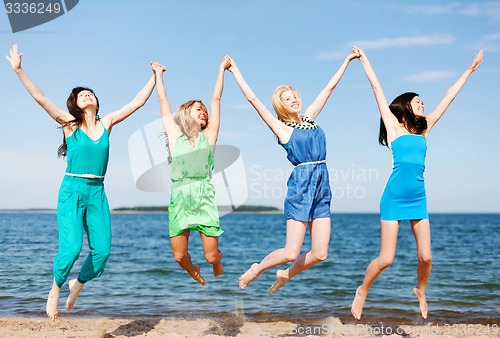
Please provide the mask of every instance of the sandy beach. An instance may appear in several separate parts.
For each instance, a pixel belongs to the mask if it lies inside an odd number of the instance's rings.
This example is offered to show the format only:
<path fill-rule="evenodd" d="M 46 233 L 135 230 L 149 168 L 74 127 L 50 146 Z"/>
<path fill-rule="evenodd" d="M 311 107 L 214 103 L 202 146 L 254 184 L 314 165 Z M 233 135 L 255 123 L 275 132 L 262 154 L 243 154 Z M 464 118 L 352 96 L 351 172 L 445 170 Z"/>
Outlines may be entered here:
<path fill-rule="evenodd" d="M 208 338 L 227 337 L 372 337 L 500 337 L 498 325 L 462 324 L 446 325 L 442 324 L 414 325 L 368 325 L 361 322 L 357 324 L 342 324 L 337 318 L 330 318 L 307 325 L 281 321 L 273 322 L 250 322 L 236 317 L 226 320 L 217 322 L 209 320 L 137 319 L 80 318 L 75 317 L 67 318 L 61 318 L 55 322 L 42 318 L 4 317 L 0 319 L 0 337 L 41 337 L 60 338 L 65 337 L 84 338 L 145 337 L 155 338 L 164 337 L 204 337 Z"/>

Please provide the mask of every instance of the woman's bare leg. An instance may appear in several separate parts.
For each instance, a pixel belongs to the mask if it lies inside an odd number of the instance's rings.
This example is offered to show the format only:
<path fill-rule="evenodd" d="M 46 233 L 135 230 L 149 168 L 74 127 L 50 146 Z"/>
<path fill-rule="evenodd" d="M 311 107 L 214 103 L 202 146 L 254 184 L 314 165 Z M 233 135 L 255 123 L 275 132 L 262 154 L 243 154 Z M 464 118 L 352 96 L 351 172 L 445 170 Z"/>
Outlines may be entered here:
<path fill-rule="evenodd" d="M 355 296 L 351 308 L 351 312 L 356 319 L 360 319 L 364 304 L 370 287 L 384 269 L 392 265 L 395 256 L 397 243 L 398 233 L 400 222 L 398 221 L 385 221 L 381 220 L 380 252 L 378 257 L 371 261 L 366 270 L 363 284 L 357 288 Z"/>
<path fill-rule="evenodd" d="M 46 313 L 49 318 L 54 321 L 58 319 L 58 306 L 60 294 L 60 289 L 55 282 L 54 280 L 52 286 L 52 287 L 49 293 L 46 305 Z"/>
<path fill-rule="evenodd" d="M 73 279 L 68 282 L 69 290 L 70 288 L 70 293 L 67 299 L 66 304 L 66 309 L 69 313 L 71 311 L 74 305 L 76 300 L 80 293 L 84 285 L 84 283 L 80 283 L 77 279 Z"/>
<path fill-rule="evenodd" d="M 200 232 L 200 235 L 204 252 L 205 257 L 208 263 L 212 265 L 213 271 L 214 276 L 217 277 L 223 273 L 224 269 L 222 263 L 221 264 L 222 258 L 222 253 L 218 247 L 218 237 L 207 236 Z"/>
<path fill-rule="evenodd" d="M 190 231 L 186 231 L 181 234 L 174 237 L 170 237 L 170 241 L 175 261 L 196 281 L 200 283 L 201 285 L 205 285 L 205 282 L 200 272 L 200 265 L 193 265 L 191 258 L 188 252 L 189 232 Z"/>
<path fill-rule="evenodd" d="M 277 249 L 269 254 L 259 263 L 255 263 L 240 277 L 239 282 L 240 288 L 244 288 L 252 281 L 256 278 L 263 272 L 266 270 L 284 263 L 295 261 L 299 255 L 303 244 L 306 230 L 306 222 L 298 221 L 290 219 L 287 219 L 286 226 L 287 227 L 286 234 L 286 244 L 284 248 Z"/>
<path fill-rule="evenodd" d="M 428 218 L 416 221 L 411 221 L 411 226 L 416 240 L 418 261 L 417 272 L 418 282 L 417 287 L 412 290 L 419 301 L 419 305 L 422 317 L 426 320 L 428 313 L 428 306 L 425 293 L 427 284 L 429 279 L 432 267 L 431 237 L 430 228 L 430 224 Z"/>
<path fill-rule="evenodd" d="M 271 295 L 285 284 L 296 275 L 308 269 L 318 263 L 327 259 L 330 240 L 331 226 L 330 218 L 317 218 L 312 220 L 309 226 L 311 235 L 311 250 L 299 256 L 292 266 L 285 270 L 278 270 L 276 274 L 276 280 L 269 290 L 268 294 Z"/>

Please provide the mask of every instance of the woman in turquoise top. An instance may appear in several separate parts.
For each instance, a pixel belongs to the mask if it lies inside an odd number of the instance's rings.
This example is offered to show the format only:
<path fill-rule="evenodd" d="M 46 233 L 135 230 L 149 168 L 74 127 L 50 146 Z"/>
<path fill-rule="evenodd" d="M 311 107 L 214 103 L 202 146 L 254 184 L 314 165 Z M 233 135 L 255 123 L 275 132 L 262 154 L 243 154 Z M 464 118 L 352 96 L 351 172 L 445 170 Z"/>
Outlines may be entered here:
<path fill-rule="evenodd" d="M 474 71 L 481 65 L 483 53 L 482 49 L 476 56 L 472 63 L 451 87 L 436 108 L 425 117 L 424 112 L 424 106 L 419 96 L 415 93 L 405 93 L 395 98 L 389 106 L 381 86 L 373 69 L 366 55 L 362 49 L 354 47 L 353 52 L 359 57 L 374 92 L 381 117 L 379 144 L 390 147 L 393 157 L 393 169 L 387 183 L 380 201 L 381 233 L 379 256 L 368 265 L 362 285 L 357 288 L 351 309 L 352 314 L 356 319 L 360 319 L 364 304 L 370 287 L 382 271 L 392 264 L 395 254 L 399 227 L 402 220 L 409 220 L 416 241 L 418 261 L 417 272 L 418 283 L 413 292 L 418 300 L 422 317 L 426 320 L 428 313 L 425 291 L 431 270 L 432 262 L 430 231 L 424 182 L 425 157 L 427 147 L 426 140 L 431 129 L 441 117 Z"/>
<path fill-rule="evenodd" d="M 161 115 L 167 138 L 167 149 L 170 155 L 168 160 L 172 165 L 171 178 L 172 182 L 168 212 L 170 242 L 175 261 L 198 283 L 205 286 L 205 281 L 201 274 L 199 265 L 192 262 L 188 249 L 190 230 L 198 231 L 201 238 L 205 258 L 212 267 L 213 274 L 216 278 L 223 273 L 222 256 L 218 243 L 218 238 L 223 232 L 220 228 L 219 218 L 215 198 L 215 189 L 211 182 L 212 172 L 214 168 L 214 154 L 220 126 L 220 102 L 222 94 L 224 81 L 224 72 L 229 66 L 229 57 L 224 57 L 219 67 L 217 79 L 214 88 L 210 105 L 210 121 L 207 107 L 199 100 L 191 100 L 181 105 L 173 116 L 167 97 L 163 81 L 163 73 L 166 67 L 154 67 Z"/>
<path fill-rule="evenodd" d="M 155 84 L 154 75 L 131 102 L 119 109 L 100 118 L 98 114 L 99 108 L 99 101 L 91 89 L 83 87 L 77 87 L 73 89 L 67 101 L 68 112 L 58 107 L 50 101 L 21 68 L 22 53 L 18 52 L 17 44 L 10 49 L 10 54 L 7 58 L 23 85 L 41 107 L 63 128 L 63 143 L 58 150 L 59 155 L 67 158 L 67 169 L 59 191 L 57 213 L 59 240 L 59 249 L 54 261 L 54 279 L 46 305 L 46 313 L 53 320 L 58 319 L 58 307 L 60 291 L 81 251 L 83 232 L 87 234 L 90 252 L 82 266 L 77 279 L 73 279 L 68 282 L 70 293 L 66 302 L 66 310 L 70 311 L 85 283 L 100 276 L 104 270 L 111 246 L 111 234 L 110 213 L 103 182 L 106 172 L 109 154 L 109 134 L 114 126 L 125 119 L 145 104 L 151 94 Z"/>
<path fill-rule="evenodd" d="M 339 69 L 333 76 L 312 104 L 306 109 L 305 113 L 301 115 L 302 102 L 298 91 L 289 86 L 280 86 L 274 92 L 272 98 L 272 105 L 277 115 L 277 119 L 255 95 L 247 83 L 233 60 L 229 69 L 233 74 L 242 92 L 277 138 L 279 143 L 287 152 L 287 158 L 295 167 L 291 174 L 287 184 L 288 189 L 284 204 L 284 212 L 286 220 L 286 243 L 284 248 L 280 248 L 270 253 L 259 263 L 254 263 L 239 279 L 239 288 L 244 288 L 266 270 L 285 263 L 294 262 L 291 266 L 284 270 L 276 270 L 276 280 L 267 293 L 271 295 L 289 281 L 293 277 L 327 258 L 330 239 L 330 213 L 331 194 L 328 171 L 326 163 L 326 139 L 323 130 L 316 124 L 315 120 L 322 110 L 333 91 L 341 79 L 350 61 L 355 58 L 356 54 L 350 54 L 346 58 Z M 311 234 L 311 249 L 304 254 L 300 255 L 307 227 Z"/>

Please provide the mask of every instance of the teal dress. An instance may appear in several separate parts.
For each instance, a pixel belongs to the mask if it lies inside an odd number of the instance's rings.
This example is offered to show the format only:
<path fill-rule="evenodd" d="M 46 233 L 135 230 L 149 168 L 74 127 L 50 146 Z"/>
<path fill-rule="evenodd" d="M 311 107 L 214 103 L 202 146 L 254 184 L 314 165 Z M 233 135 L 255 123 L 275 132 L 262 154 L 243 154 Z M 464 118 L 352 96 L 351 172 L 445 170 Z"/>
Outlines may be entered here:
<path fill-rule="evenodd" d="M 169 224 L 169 237 L 177 236 L 188 230 L 196 230 L 208 236 L 220 236 L 223 232 L 220 228 L 219 217 L 215 199 L 215 190 L 211 180 L 214 167 L 214 157 L 210 145 L 202 132 L 200 132 L 198 139 L 193 148 L 187 137 L 183 133 L 175 142 L 172 157 L 172 167 L 171 176 L 172 184 L 170 194 L 170 202 L 168 210 Z"/>
<path fill-rule="evenodd" d="M 393 157 L 393 168 L 380 201 L 380 216 L 382 220 L 391 220 L 395 221 L 406 220 L 416 220 L 428 218 L 426 193 L 424 181 L 425 159 L 427 147 L 425 136 L 414 134 L 406 134 L 398 137 L 390 144 Z"/>

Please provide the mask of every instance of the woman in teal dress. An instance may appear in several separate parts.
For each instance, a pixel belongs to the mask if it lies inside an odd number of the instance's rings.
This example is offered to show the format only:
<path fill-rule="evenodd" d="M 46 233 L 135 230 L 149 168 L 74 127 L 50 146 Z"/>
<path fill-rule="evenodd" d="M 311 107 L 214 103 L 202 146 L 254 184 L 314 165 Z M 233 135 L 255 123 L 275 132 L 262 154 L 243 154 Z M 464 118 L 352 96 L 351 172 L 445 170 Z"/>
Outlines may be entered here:
<path fill-rule="evenodd" d="M 167 97 L 163 80 L 164 66 L 154 68 L 157 85 L 157 90 L 163 124 L 167 138 L 167 149 L 170 155 L 169 160 L 172 166 L 171 178 L 172 182 L 168 212 L 170 242 L 175 261 L 195 280 L 205 286 L 205 281 L 201 274 L 199 264 L 193 264 L 188 251 L 189 234 L 191 230 L 199 231 L 206 260 L 212 265 L 213 273 L 216 278 L 224 272 L 222 261 L 222 254 L 218 246 L 218 238 L 223 232 L 220 228 L 218 212 L 215 200 L 215 189 L 211 182 L 212 174 L 214 167 L 214 154 L 219 131 L 220 119 L 220 102 L 222 94 L 224 81 L 224 72 L 229 66 L 229 57 L 224 57 L 219 67 L 218 75 L 210 104 L 210 122 L 208 118 L 208 110 L 200 100 L 191 100 L 181 105 L 173 116 Z"/>
<path fill-rule="evenodd" d="M 244 288 L 266 270 L 285 263 L 294 262 L 291 266 L 284 270 L 277 270 L 276 279 L 267 294 L 271 295 L 283 286 L 294 276 L 325 260 L 328 255 L 331 228 L 330 213 L 331 193 L 328 170 L 326 163 L 326 135 L 314 120 L 320 114 L 330 96 L 344 74 L 350 61 L 357 57 L 354 53 L 347 56 L 337 72 L 332 77 L 311 105 L 310 105 L 301 116 L 302 100 L 297 90 L 289 86 L 278 86 L 272 96 L 272 104 L 277 116 L 276 118 L 256 96 L 247 84 L 233 59 L 229 69 L 233 74 L 245 98 L 250 102 L 262 119 L 276 136 L 280 145 L 286 150 L 288 159 L 294 167 L 287 183 L 287 195 L 284 202 L 284 215 L 286 219 L 286 240 L 285 247 L 277 249 L 270 253 L 259 263 L 254 263 L 239 279 L 239 288 Z M 311 235 L 311 249 L 301 255 L 302 246 L 308 227 Z"/>
<path fill-rule="evenodd" d="M 59 148 L 58 154 L 67 158 L 67 169 L 58 194 L 57 216 L 59 243 L 58 253 L 54 259 L 53 281 L 46 305 L 46 313 L 53 320 L 58 319 L 58 306 L 61 287 L 66 281 L 75 262 L 78 258 L 81 250 L 83 233 L 87 234 L 90 252 L 82 266 L 78 278 L 68 281 L 70 293 L 66 302 L 66 310 L 70 311 L 85 283 L 100 276 L 104 271 L 111 248 L 111 231 L 110 212 L 104 188 L 104 182 L 109 156 L 109 135 L 114 126 L 124 120 L 144 105 L 151 94 L 155 84 L 154 75 L 131 102 L 119 109 L 100 118 L 98 114 L 99 110 L 99 102 L 91 88 L 77 87 L 73 89 L 67 101 L 68 112 L 58 107 L 50 100 L 45 95 L 27 75 L 21 67 L 22 53 L 18 52 L 17 44 L 10 49 L 8 60 L 24 86 L 39 105 L 63 128 L 63 143 Z"/>
<path fill-rule="evenodd" d="M 351 309 L 352 314 L 356 319 L 360 319 L 364 304 L 370 287 L 382 271 L 392 264 L 395 254 L 399 227 L 402 220 L 409 220 L 416 241 L 418 261 L 417 272 L 418 283 L 413 292 L 418 300 L 422 318 L 427 319 L 428 309 L 425 292 L 432 265 L 431 240 L 424 180 L 425 158 L 427 146 L 426 140 L 431 129 L 441 117 L 474 71 L 481 65 L 483 53 L 482 49 L 476 56 L 472 63 L 449 89 L 437 107 L 426 116 L 424 114 L 424 106 L 419 96 L 415 93 L 405 93 L 395 98 L 392 103 L 388 105 L 381 86 L 373 69 L 366 55 L 362 49 L 354 47 L 353 52 L 358 56 L 373 89 L 381 117 L 379 144 L 390 147 L 393 157 L 393 169 L 387 183 L 380 201 L 381 233 L 379 256 L 368 265 L 362 285 L 357 288 Z"/>

